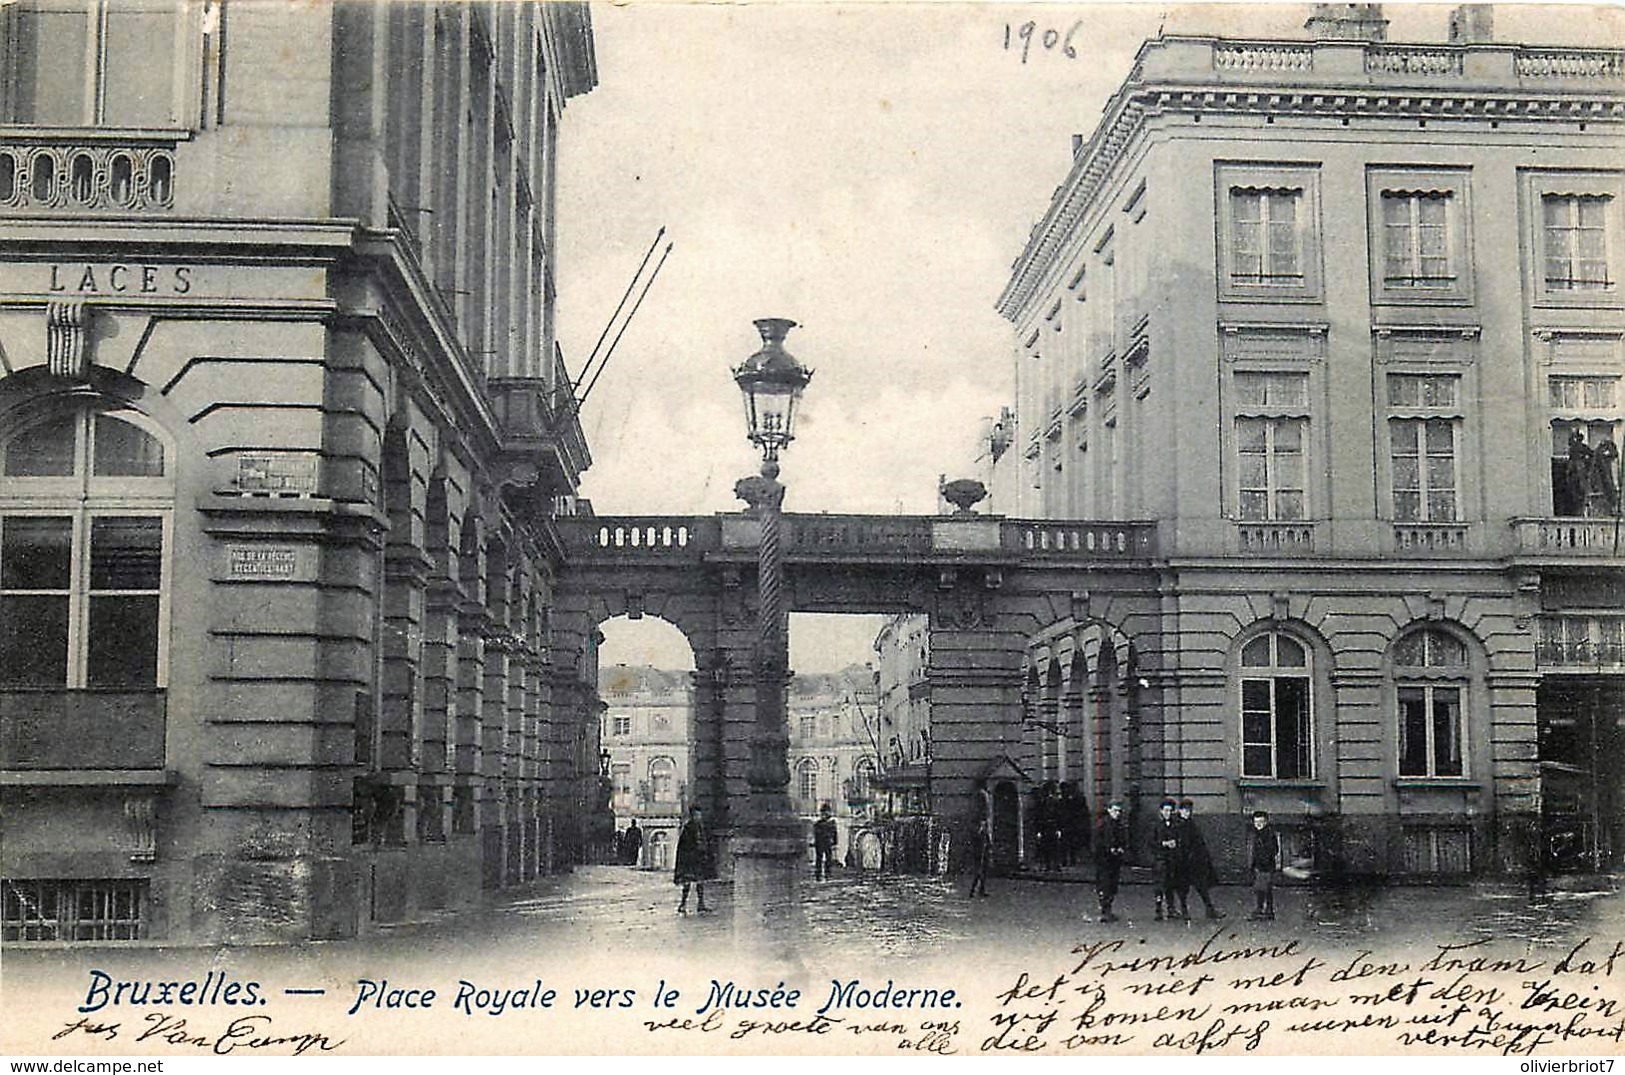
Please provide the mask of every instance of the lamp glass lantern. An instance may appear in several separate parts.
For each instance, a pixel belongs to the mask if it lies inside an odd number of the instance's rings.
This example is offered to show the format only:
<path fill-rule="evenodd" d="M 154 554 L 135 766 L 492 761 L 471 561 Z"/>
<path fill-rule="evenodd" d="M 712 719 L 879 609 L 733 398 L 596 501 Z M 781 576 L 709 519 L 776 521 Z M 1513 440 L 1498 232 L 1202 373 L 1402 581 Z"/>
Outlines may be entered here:
<path fill-rule="evenodd" d="M 769 318 L 753 322 L 763 338 L 762 348 L 733 370 L 733 376 L 742 393 L 749 439 L 762 450 L 765 462 L 776 462 L 779 451 L 792 441 L 795 416 L 801 396 L 813 373 L 786 351 L 783 344 L 786 333 L 797 324 L 787 319 Z"/>

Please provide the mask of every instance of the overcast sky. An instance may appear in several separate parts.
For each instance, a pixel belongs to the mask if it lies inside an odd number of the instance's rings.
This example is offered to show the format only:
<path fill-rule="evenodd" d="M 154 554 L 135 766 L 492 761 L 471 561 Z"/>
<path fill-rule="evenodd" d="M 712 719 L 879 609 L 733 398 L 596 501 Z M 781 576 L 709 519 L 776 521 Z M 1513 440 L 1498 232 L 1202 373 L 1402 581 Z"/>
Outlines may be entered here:
<path fill-rule="evenodd" d="M 1071 136 L 1090 133 L 1142 40 L 1159 32 L 1298 38 L 1310 5 L 880 4 L 672 4 L 592 5 L 600 86 L 568 105 L 561 134 L 558 331 L 569 365 L 578 371 L 659 227 L 676 246 L 582 412 L 594 461 L 581 486 L 600 514 L 733 511 L 733 482 L 756 467 L 729 369 L 757 348 L 752 319 L 778 315 L 799 321 L 788 347 L 816 372 L 784 470 L 788 511 L 934 512 L 938 475 L 969 475 L 979 423 L 1012 401 L 1010 326 L 992 309 L 1028 234 L 1069 169 Z M 1496 6 L 1499 39 L 1601 44 L 1608 39 L 1597 10 Z M 1448 6 L 1385 6 L 1392 40 L 1443 41 Z M 1072 35 L 1076 58 L 1041 45 L 1045 29 Z M 1019 29 L 1030 18 L 1039 38 L 1023 62 Z M 830 652 L 830 668 L 865 655 Z"/>

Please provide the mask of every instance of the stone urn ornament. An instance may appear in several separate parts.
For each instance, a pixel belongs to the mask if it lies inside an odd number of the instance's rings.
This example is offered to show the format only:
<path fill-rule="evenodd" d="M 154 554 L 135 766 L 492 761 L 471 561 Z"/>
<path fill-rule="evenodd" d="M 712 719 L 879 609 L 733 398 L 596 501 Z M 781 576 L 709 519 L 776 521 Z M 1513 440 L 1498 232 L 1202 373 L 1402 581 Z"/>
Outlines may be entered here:
<path fill-rule="evenodd" d="M 977 503 L 987 498 L 989 492 L 983 482 L 972 479 L 957 479 L 942 486 L 941 494 L 946 501 L 955 507 L 957 515 L 973 515 L 972 507 Z"/>

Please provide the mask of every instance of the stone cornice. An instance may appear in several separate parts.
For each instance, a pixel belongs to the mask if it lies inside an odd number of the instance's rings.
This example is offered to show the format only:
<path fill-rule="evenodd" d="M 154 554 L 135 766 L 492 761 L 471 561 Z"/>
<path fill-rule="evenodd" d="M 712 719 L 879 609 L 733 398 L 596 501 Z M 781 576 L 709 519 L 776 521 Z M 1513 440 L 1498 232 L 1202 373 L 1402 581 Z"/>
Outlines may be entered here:
<path fill-rule="evenodd" d="M 1009 320 L 1018 322 L 1098 196 L 1117 174 L 1131 144 L 1143 133 L 1148 117 L 1164 115 L 1232 115 L 1325 117 L 1334 119 L 1505 120 L 1565 122 L 1625 122 L 1625 83 L 1608 76 L 1552 79 L 1550 87 L 1522 79 L 1491 85 L 1477 79 L 1463 84 L 1402 72 L 1388 84 L 1368 78 L 1311 77 L 1305 69 L 1256 67 L 1242 83 L 1226 78 L 1217 57 L 1246 45 L 1260 50 L 1314 53 L 1330 43 L 1296 42 L 1235 43 L 1216 40 L 1156 39 L 1141 46 L 1131 74 L 1108 101 L 1100 122 L 1012 267 L 1012 275 L 994 307 Z M 1188 69 L 1184 79 L 1146 78 L 1154 54 L 1176 46 L 1213 55 L 1213 72 L 1194 82 Z M 1520 59 L 1571 50 L 1502 49 Z M 1373 46 L 1391 53 L 1405 46 Z M 1429 51 L 1448 52 L 1442 45 Z"/>

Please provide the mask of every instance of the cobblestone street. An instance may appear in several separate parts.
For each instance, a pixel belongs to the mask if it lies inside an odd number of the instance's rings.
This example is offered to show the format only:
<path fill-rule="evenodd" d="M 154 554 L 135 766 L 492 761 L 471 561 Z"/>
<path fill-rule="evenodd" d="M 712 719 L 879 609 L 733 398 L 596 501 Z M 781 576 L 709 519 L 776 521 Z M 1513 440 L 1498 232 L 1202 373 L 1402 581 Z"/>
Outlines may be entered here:
<path fill-rule="evenodd" d="M 998 1025 L 989 1021 L 1018 981 L 1049 982 L 1074 971 L 1090 948 L 1119 960 L 1152 959 L 1150 979 L 1177 986 L 1176 970 L 1158 971 L 1158 960 L 1196 959 L 1220 991 L 1236 976 L 1315 966 L 1320 989 L 1335 970 L 1392 962 L 1371 987 L 1381 993 L 1424 969 L 1435 986 L 1458 978 L 1453 970 L 1423 964 L 1436 956 L 1522 961 L 1543 971 L 1494 978 L 1515 1011 L 1520 997 L 1568 956 L 1596 961 L 1582 987 L 1618 1005 L 1625 966 L 1603 968 L 1625 934 L 1625 900 L 1611 879 L 1566 879 L 1538 889 L 1495 881 L 1456 886 L 1344 889 L 1282 888 L 1275 922 L 1248 921 L 1249 890 L 1233 885 L 1215 890 L 1223 921 L 1153 922 L 1149 885 L 1126 885 L 1118 900 L 1119 923 L 1097 924 L 1093 886 L 1080 876 L 996 879 L 987 898 L 968 899 L 960 879 L 847 873 L 825 883 L 802 878 L 798 914 L 770 952 L 738 939 L 732 884 L 708 885 L 708 913 L 676 913 L 676 891 L 666 873 L 600 865 L 549 879 L 488 908 L 385 929 L 353 940 L 271 947 L 177 948 L 118 946 L 7 948 L 4 985 L 7 1003 L 22 997 L 20 1035 L 44 1040 L 73 1020 L 97 971 L 117 981 L 199 980 L 209 973 L 262 982 L 278 1024 L 306 1022 L 374 1051 L 469 1051 L 475 1041 L 440 1039 L 476 1027 L 570 1031 L 570 1040 L 527 1038 L 522 1046 L 480 1039 L 480 1049 L 618 1051 L 611 1045 L 590 1045 L 605 1033 L 633 1052 L 677 1048 L 680 1043 L 646 1028 L 657 988 L 681 988 L 683 999 L 667 1016 L 692 1020 L 716 983 L 802 990 L 800 1008 L 773 1016 L 735 1009 L 729 1018 L 810 1018 L 835 984 L 861 978 L 865 987 L 953 989 L 964 1001 L 965 1037 L 956 1039 L 955 1050 L 976 1049 Z M 528 1010 L 498 1023 L 442 1021 L 497 1017 L 513 995 L 533 995 L 545 988 L 559 991 L 554 1022 Z M 369 982 L 386 996 L 435 987 L 441 994 L 428 1021 L 399 1005 L 357 1001 Z M 579 989 L 636 989 L 637 1004 L 595 1013 L 579 1009 Z M 436 1043 L 395 1037 L 434 1029 Z M 1203 1006 L 1235 998 L 1222 992 L 1199 998 Z M 191 1013 L 195 1022 L 218 1021 L 207 1011 Z M 1245 948 L 1261 955 L 1230 963 Z M 126 1019 L 156 1018 L 125 1008 Z M 1141 997 L 1151 1005 L 1182 998 Z"/>

